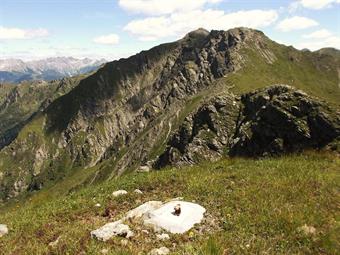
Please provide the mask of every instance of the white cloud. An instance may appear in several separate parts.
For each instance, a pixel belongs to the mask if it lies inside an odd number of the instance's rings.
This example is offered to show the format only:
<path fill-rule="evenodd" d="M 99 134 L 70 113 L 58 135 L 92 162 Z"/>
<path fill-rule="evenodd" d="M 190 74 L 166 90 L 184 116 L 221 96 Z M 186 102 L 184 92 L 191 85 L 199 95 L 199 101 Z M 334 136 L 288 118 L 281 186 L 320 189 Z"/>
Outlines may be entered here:
<path fill-rule="evenodd" d="M 9 28 L 0 26 L 0 40 L 3 39 L 3 40 L 16 39 L 30 39 L 35 38 L 48 36 L 49 34 L 47 30 L 42 28 L 36 29 L 26 30 L 18 28 Z"/>
<path fill-rule="evenodd" d="M 115 34 L 107 34 L 109 35 L 105 35 L 97 37 L 93 39 L 94 42 L 100 44 L 118 44 L 119 42 L 119 36 Z"/>
<path fill-rule="evenodd" d="M 311 27 L 317 26 L 318 24 L 319 23 L 314 20 L 309 18 L 298 16 L 294 16 L 294 17 L 283 19 L 277 26 L 277 28 L 282 31 L 286 32 L 294 30 L 299 30 Z"/>
<path fill-rule="evenodd" d="M 206 10 L 192 10 L 194 11 L 175 13 L 170 15 L 157 17 L 146 17 L 148 18 L 134 20 L 128 23 L 123 29 L 138 37 L 141 40 L 156 40 L 168 37 L 180 37 L 192 30 L 202 27 L 208 29 L 217 29 L 226 30 L 234 27 L 243 26 L 255 28 L 265 27 L 273 23 L 278 17 L 277 11 L 273 10 L 257 10 L 241 11 L 230 13 L 226 13 L 221 10 L 213 10 L 210 9 Z"/>
<path fill-rule="evenodd" d="M 304 7 L 306 8 L 313 9 L 317 10 L 320 9 L 326 8 L 332 6 L 333 4 L 340 3 L 340 0 L 301 0 L 299 3 Z"/>
<path fill-rule="evenodd" d="M 322 30 L 318 30 L 309 34 L 306 34 L 302 36 L 303 38 L 312 39 L 318 39 L 327 38 L 331 36 L 332 34 L 331 32 L 326 29 L 320 29 Z"/>
<path fill-rule="evenodd" d="M 340 49 L 340 37 L 336 36 L 331 36 L 329 37 L 317 40 L 312 40 L 306 41 L 296 44 L 296 48 L 301 49 L 302 49 L 306 48 L 312 50 L 317 50 L 321 48 L 330 47 Z"/>
<path fill-rule="evenodd" d="M 119 0 L 119 6 L 128 11 L 150 15 L 155 16 L 174 13 L 175 12 L 183 12 L 195 10 L 202 8 L 205 4 L 215 4 L 224 0 Z"/>
<path fill-rule="evenodd" d="M 333 47 L 339 49 L 340 49 L 340 37 L 335 35 L 329 31 L 325 29 L 321 29 L 316 31 L 309 34 L 304 35 L 301 37 L 308 39 L 312 39 L 314 40 L 302 41 L 295 46 L 299 49 L 307 48 L 311 50 L 315 50 L 326 47 Z"/>

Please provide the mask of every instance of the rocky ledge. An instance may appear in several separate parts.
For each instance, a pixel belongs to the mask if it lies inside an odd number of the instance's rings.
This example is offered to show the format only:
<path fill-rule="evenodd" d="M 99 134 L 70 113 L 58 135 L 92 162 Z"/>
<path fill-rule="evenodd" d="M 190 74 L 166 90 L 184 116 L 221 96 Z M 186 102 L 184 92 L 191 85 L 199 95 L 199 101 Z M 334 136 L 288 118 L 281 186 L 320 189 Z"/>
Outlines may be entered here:
<path fill-rule="evenodd" d="M 340 113 L 333 109 L 325 103 L 301 91 L 286 85 L 274 85 L 238 97 L 231 94 L 223 96 L 218 96 L 201 106 L 197 111 L 186 118 L 184 122 L 168 142 L 166 151 L 156 160 L 155 167 L 159 168 L 167 165 L 193 164 L 202 159 L 214 160 L 219 158 L 223 155 L 256 157 L 270 155 L 279 155 L 284 153 L 297 152 L 307 149 L 320 149 L 325 147 L 339 151 L 340 121 Z"/>

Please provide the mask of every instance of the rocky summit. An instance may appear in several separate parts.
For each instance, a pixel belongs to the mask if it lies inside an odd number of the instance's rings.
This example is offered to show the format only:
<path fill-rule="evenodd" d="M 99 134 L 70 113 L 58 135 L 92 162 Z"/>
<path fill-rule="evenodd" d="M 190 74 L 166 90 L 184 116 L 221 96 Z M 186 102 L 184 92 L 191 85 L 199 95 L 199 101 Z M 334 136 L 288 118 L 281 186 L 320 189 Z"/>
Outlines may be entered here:
<path fill-rule="evenodd" d="M 260 31 L 246 28 L 236 28 L 226 31 L 208 31 L 201 29 L 189 33 L 181 40 L 161 45 L 127 58 L 107 63 L 96 72 L 71 84 L 66 91 L 50 98 L 42 107 L 34 106 L 29 114 L 22 118 L 19 123 L 6 126 L 6 134 L 0 154 L 0 199 L 4 202 L 23 193 L 42 189 L 66 179 L 71 175 L 78 174 L 82 176 L 75 185 L 100 182 L 133 170 L 159 168 L 169 165 L 194 164 L 206 159 L 212 160 L 227 156 L 260 157 L 302 151 L 306 149 L 325 149 L 338 150 L 340 129 L 338 73 L 340 60 L 336 54 L 325 54 L 321 51 L 317 52 L 301 51 L 273 42 Z M 20 95 L 13 91 L 3 96 L 3 109 L 7 109 L 11 102 L 20 102 Z"/>

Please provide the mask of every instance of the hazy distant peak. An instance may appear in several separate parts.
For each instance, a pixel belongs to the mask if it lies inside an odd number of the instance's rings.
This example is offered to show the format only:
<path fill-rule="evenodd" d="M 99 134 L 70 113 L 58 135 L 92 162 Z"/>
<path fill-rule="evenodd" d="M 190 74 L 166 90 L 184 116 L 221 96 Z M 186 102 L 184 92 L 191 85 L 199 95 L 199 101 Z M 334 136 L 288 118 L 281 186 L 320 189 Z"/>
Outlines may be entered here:
<path fill-rule="evenodd" d="M 95 70 L 104 63 L 107 62 L 105 59 L 91 59 L 89 58 L 79 59 L 72 57 L 50 57 L 45 59 L 26 61 L 19 59 L 4 59 L 0 60 L 0 81 L 5 81 L 17 83 L 23 80 L 34 80 L 38 79 L 47 80 L 52 80 L 84 73 L 90 72 Z"/>

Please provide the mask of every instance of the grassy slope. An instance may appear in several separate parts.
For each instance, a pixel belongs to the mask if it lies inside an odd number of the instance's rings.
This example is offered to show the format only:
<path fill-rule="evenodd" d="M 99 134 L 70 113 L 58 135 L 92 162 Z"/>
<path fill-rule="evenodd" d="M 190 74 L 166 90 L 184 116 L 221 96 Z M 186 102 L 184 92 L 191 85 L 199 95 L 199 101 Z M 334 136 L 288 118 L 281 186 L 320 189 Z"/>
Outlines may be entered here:
<path fill-rule="evenodd" d="M 340 230 L 338 221 L 340 217 L 338 205 L 340 180 L 340 159 L 333 155 L 308 153 L 303 155 L 261 160 L 226 159 L 213 163 L 203 163 L 197 166 L 178 169 L 168 169 L 147 174 L 128 174 L 117 179 L 75 190 L 67 195 L 65 192 L 72 181 L 78 181 L 78 178 L 68 178 L 50 189 L 37 193 L 23 202 L 13 203 L 0 210 L 0 222 L 9 225 L 10 233 L 0 239 L 0 254 L 80 254 L 83 250 L 87 254 L 99 254 L 101 249 L 106 248 L 110 250 L 110 254 L 136 254 L 141 251 L 146 252 L 152 248 L 164 245 L 170 247 L 176 242 L 175 254 L 221 254 L 225 250 L 229 254 L 335 254 L 340 248 L 337 237 Z M 105 243 L 90 239 L 89 232 L 110 220 L 101 215 L 108 206 L 114 211 L 114 219 L 118 219 L 120 215 L 146 201 L 171 199 L 182 195 L 188 201 L 195 200 L 207 208 L 208 213 L 218 220 L 221 230 L 202 237 L 195 232 L 181 236 L 172 236 L 170 241 L 155 241 L 139 234 L 129 242 L 127 246 L 122 246 L 119 237 Z M 142 189 L 143 195 L 132 194 L 114 199 L 110 195 L 114 190 L 121 189 L 132 191 L 136 188 Z M 296 230 L 305 224 L 316 227 L 316 234 L 310 237 Z M 59 243 L 55 248 L 48 247 L 49 242 L 56 240 L 61 235 Z M 96 208 L 95 203 L 100 203 L 102 207 Z"/>
<path fill-rule="evenodd" d="M 227 77 L 226 81 L 234 86 L 233 91 L 238 94 L 247 92 L 273 84 L 285 84 L 293 86 L 315 96 L 325 100 L 329 103 L 335 104 L 338 108 L 340 105 L 339 101 L 340 95 L 338 71 L 337 68 L 340 68 L 340 59 L 336 57 L 325 56 L 321 56 L 316 53 L 299 51 L 291 47 L 285 47 L 267 39 L 268 48 L 275 54 L 276 59 L 272 64 L 268 64 L 259 51 L 250 47 L 243 50 L 246 63 L 245 68 L 238 72 Z"/>

